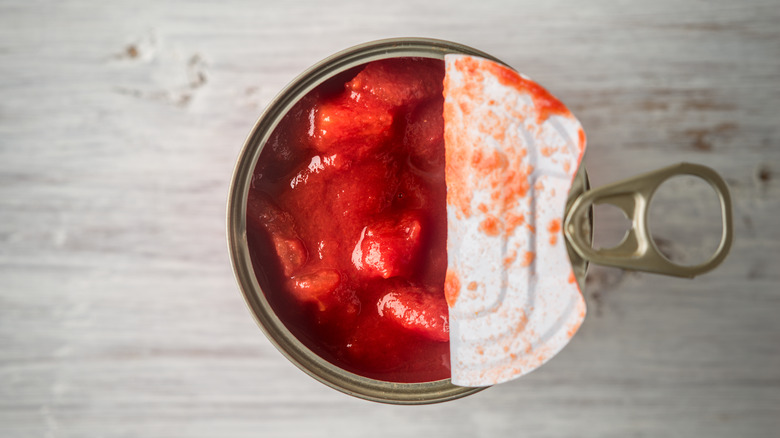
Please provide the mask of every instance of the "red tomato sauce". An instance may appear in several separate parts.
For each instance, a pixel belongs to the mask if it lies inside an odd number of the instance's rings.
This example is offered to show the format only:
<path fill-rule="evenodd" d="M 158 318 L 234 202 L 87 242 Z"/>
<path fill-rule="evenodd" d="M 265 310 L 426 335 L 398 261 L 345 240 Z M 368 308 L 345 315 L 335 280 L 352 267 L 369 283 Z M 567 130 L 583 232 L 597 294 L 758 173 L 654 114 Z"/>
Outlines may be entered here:
<path fill-rule="evenodd" d="M 448 311 L 444 293 L 446 265 L 446 190 L 444 177 L 443 96 L 444 62 L 436 59 L 396 58 L 371 62 L 327 81 L 300 100 L 272 133 L 255 168 L 247 205 L 247 236 L 256 276 L 271 306 L 292 333 L 310 349 L 337 366 L 366 377 L 393 382 L 426 382 L 450 377 Z"/>

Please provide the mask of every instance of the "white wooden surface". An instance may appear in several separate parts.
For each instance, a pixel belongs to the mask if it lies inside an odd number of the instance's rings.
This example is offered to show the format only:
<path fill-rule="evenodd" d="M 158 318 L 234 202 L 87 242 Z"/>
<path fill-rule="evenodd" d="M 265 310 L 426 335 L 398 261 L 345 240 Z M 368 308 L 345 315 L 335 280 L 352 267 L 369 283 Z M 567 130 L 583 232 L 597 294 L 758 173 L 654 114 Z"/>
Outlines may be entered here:
<path fill-rule="evenodd" d="M 265 2 L 261 1 L 0 1 L 0 437 L 478 436 L 601 437 L 655 436 L 780 437 L 780 156 L 780 2 L 774 1 L 530 2 L 462 1 Z M 228 184 L 238 149 L 262 108 L 288 80 L 317 60 L 356 43 L 391 36 L 430 36 L 462 42 L 493 54 L 544 84 L 579 116 L 590 138 L 586 161 L 595 186 L 686 159 L 715 167 L 729 181 L 734 199 L 736 241 L 730 256 L 718 270 L 692 281 L 593 268 L 586 292 L 590 312 L 579 334 L 559 356 L 531 375 L 459 401 L 424 407 L 385 406 L 350 398 L 309 379 L 279 355 L 256 327 L 235 286 L 226 253 L 223 218 Z M 700 256 L 713 224 L 704 186 L 684 183 L 656 203 L 666 250 L 679 260 Z M 607 214 L 597 237 L 602 241 L 620 225 Z"/>

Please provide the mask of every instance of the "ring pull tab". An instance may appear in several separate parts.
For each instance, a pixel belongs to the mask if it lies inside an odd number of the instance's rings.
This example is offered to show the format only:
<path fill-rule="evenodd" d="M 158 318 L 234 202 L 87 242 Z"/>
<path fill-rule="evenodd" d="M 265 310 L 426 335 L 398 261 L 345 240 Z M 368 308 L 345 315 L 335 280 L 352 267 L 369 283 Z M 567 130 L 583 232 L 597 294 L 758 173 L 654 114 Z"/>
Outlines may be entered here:
<path fill-rule="evenodd" d="M 681 277 L 694 277 L 717 267 L 725 258 L 731 246 L 733 237 L 732 211 L 730 195 L 726 183 L 715 171 L 708 167 L 689 163 L 680 163 L 671 166 L 585 192 L 576 199 L 569 210 L 564 223 L 564 233 L 575 252 L 586 260 L 598 264 L 632 270 L 649 272 Z M 720 201 L 722 222 L 722 232 L 720 244 L 710 259 L 700 265 L 686 266 L 675 264 L 660 253 L 652 237 L 648 225 L 648 213 L 651 200 L 658 187 L 667 180 L 677 175 L 692 175 L 701 178 L 710 184 L 718 195 Z M 607 203 L 620 208 L 631 221 L 632 225 L 622 242 L 614 248 L 594 249 L 586 238 L 590 226 L 586 214 L 592 205 Z"/>

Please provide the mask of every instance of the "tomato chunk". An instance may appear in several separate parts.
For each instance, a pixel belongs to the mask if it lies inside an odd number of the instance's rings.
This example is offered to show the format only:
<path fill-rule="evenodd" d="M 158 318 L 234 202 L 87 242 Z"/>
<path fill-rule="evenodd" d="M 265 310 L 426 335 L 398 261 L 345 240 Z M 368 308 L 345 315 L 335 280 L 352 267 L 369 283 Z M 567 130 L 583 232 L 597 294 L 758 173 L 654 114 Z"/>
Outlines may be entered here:
<path fill-rule="evenodd" d="M 376 61 L 369 64 L 352 80 L 346 84 L 347 90 L 352 92 L 370 96 L 393 107 L 397 107 L 426 100 L 435 97 L 442 96 L 444 70 L 438 67 L 435 62 L 426 59 L 414 58 L 407 58 L 402 60 L 394 59 Z"/>
<path fill-rule="evenodd" d="M 352 253 L 352 261 L 356 270 L 368 276 L 380 277 L 385 279 L 409 274 L 417 261 L 421 245 L 422 226 L 420 220 L 413 214 L 406 214 L 398 219 L 388 219 L 373 223 L 365 227 Z"/>
<path fill-rule="evenodd" d="M 443 97 L 438 97 L 423 103 L 413 110 L 407 118 L 403 141 L 410 151 L 412 163 L 415 167 L 428 172 L 435 172 L 444 169 L 444 139 L 442 106 L 443 108 Z"/>
<path fill-rule="evenodd" d="M 312 131 L 312 146 L 318 151 L 327 153 L 337 149 L 344 154 L 356 157 L 362 157 L 385 147 L 392 134 L 391 127 L 393 123 L 393 115 L 387 106 L 375 102 L 367 101 L 361 102 L 347 96 L 340 96 L 321 104 L 314 114 L 314 123 Z"/>
<path fill-rule="evenodd" d="M 338 271 L 331 269 L 323 269 L 294 276 L 290 281 L 291 282 L 290 289 L 297 299 L 306 302 L 316 302 L 320 310 L 325 310 L 328 306 L 328 298 L 339 285 L 341 280 Z"/>
<path fill-rule="evenodd" d="M 440 298 L 441 291 L 432 292 L 416 286 L 400 286 L 392 289 L 380 299 L 377 306 L 380 315 L 400 325 L 405 328 L 435 341 L 444 342 L 449 340 L 449 324 L 447 303 Z"/>
<path fill-rule="evenodd" d="M 265 195 L 255 190 L 250 190 L 247 206 L 247 216 L 248 228 L 261 229 L 267 233 L 271 240 L 278 259 L 281 264 L 282 272 L 285 276 L 289 276 L 305 264 L 307 257 L 307 252 L 295 229 L 293 217 L 279 208 Z"/>

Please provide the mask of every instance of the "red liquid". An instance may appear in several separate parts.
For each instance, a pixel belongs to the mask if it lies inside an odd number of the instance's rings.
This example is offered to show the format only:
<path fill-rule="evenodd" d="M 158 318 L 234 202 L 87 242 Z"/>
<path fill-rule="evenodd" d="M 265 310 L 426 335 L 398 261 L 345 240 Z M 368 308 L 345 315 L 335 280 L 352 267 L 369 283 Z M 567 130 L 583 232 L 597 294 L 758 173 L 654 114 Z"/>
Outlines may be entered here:
<path fill-rule="evenodd" d="M 265 146 L 255 170 L 247 208 L 247 235 L 256 275 L 274 311 L 297 338 L 316 353 L 337 366 L 366 377 L 393 382 L 422 382 L 449 378 L 448 311 L 443 288 L 447 262 L 442 97 L 444 61 L 418 58 L 400 58 L 376 61 L 332 79 L 308 94 L 286 115 Z"/>

